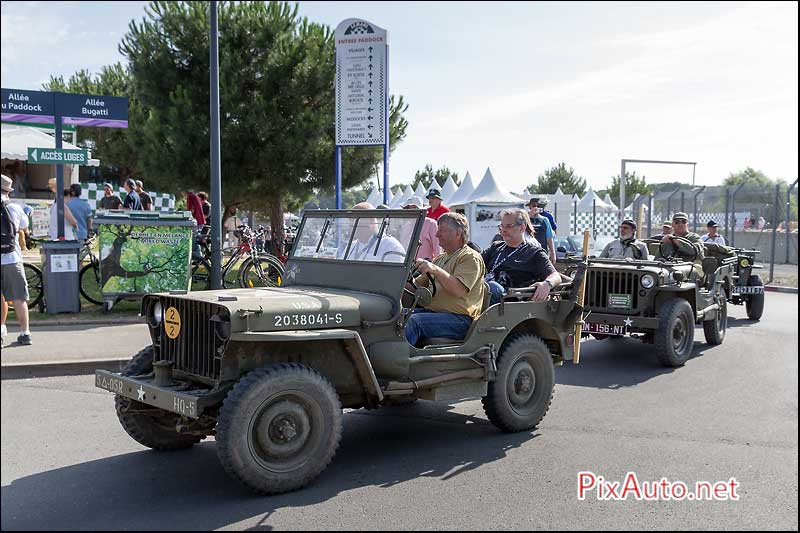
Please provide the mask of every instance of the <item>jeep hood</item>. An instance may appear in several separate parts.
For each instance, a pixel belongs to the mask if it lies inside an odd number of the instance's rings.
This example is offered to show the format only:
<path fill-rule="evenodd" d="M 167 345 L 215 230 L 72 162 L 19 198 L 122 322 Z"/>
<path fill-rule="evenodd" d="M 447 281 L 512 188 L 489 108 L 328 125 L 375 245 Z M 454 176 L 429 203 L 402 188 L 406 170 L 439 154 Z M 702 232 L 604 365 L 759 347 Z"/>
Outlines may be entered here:
<path fill-rule="evenodd" d="M 393 313 L 393 302 L 384 296 L 361 292 L 305 286 L 290 286 L 292 287 L 226 289 L 210 291 L 201 291 L 180 295 L 164 293 L 158 296 L 185 300 L 206 302 L 227 308 L 230 313 L 233 331 L 276 331 L 354 327 L 360 326 L 362 320 L 373 321 L 390 319 Z"/>

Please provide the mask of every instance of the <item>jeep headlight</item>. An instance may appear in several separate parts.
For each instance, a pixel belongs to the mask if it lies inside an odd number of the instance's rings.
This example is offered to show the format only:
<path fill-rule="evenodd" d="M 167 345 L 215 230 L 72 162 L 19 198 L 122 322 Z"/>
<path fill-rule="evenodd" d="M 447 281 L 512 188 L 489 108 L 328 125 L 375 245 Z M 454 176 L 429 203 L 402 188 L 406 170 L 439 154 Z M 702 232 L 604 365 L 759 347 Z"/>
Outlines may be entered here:
<path fill-rule="evenodd" d="M 164 315 L 163 314 L 163 308 L 161 303 L 158 300 L 153 307 L 153 318 L 156 324 L 160 324 L 163 320 Z"/>
<path fill-rule="evenodd" d="M 742 258 L 739 263 L 742 268 L 746 268 L 750 266 L 750 262 L 748 258 Z"/>
<path fill-rule="evenodd" d="M 642 287 L 646 289 L 650 289 L 654 286 L 656 281 L 654 276 L 650 275 L 651 274 L 647 274 L 642 277 L 641 282 Z"/>

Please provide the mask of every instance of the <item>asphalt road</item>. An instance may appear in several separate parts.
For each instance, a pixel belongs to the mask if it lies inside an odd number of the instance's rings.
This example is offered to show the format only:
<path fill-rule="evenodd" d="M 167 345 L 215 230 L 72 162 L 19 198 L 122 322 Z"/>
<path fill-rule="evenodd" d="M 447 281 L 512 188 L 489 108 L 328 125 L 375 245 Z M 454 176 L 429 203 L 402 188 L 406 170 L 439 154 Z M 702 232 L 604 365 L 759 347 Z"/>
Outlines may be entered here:
<path fill-rule="evenodd" d="M 679 370 L 659 367 L 648 346 L 632 340 L 587 341 L 580 365 L 559 367 L 554 403 L 540 427 L 532 433 L 502 434 L 487 422 L 478 400 L 450 406 L 421 401 L 412 407 L 347 412 L 341 448 L 330 467 L 307 489 L 275 497 L 255 497 L 226 476 L 218 462 L 213 438 L 185 452 L 159 453 L 148 451 L 131 440 L 116 422 L 111 394 L 94 388 L 92 379 L 84 376 L 2 381 L 2 529 L 483 529 L 798 529 L 798 296 L 769 293 L 762 322 L 747 322 L 743 307 L 731 307 L 728 335 L 721 347 L 705 346 L 701 327 L 696 330 L 695 357 Z M 599 501 L 593 491 L 582 501 L 577 498 L 577 473 L 585 469 L 616 482 L 633 470 L 640 481 L 681 480 L 693 487 L 696 482 L 737 480 L 739 501 Z"/>

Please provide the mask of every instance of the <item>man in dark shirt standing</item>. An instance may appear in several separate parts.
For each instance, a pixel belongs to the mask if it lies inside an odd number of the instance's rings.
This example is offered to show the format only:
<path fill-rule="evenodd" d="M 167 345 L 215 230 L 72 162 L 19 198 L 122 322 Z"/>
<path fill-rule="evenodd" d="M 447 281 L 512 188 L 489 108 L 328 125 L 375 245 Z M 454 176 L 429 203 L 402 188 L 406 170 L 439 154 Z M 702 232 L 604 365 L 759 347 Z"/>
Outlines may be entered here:
<path fill-rule="evenodd" d="M 143 182 L 140 180 L 135 180 L 136 186 L 136 191 L 139 196 L 142 205 L 142 209 L 148 211 L 153 210 L 153 204 L 151 196 L 144 190 L 143 186 Z"/>
<path fill-rule="evenodd" d="M 122 201 L 113 191 L 113 187 L 111 183 L 104 183 L 103 187 L 104 189 L 104 196 L 100 200 L 100 208 L 105 209 L 119 209 L 122 205 Z"/>
<path fill-rule="evenodd" d="M 491 304 L 498 303 L 509 288 L 535 287 L 536 291 L 531 299 L 536 302 L 545 300 L 553 288 L 559 285 L 561 278 L 549 259 L 547 254 L 535 239 L 526 239 L 526 235 L 533 232 L 529 217 L 523 209 L 514 208 L 501 211 L 501 222 L 499 228 L 503 241 L 496 242 L 481 253 L 486 267 L 486 279 L 492 295 Z"/>
<path fill-rule="evenodd" d="M 128 178 L 123 185 L 127 195 L 123 203 L 122 209 L 129 210 L 142 210 L 141 200 L 135 189 L 136 185 L 135 180 Z"/>

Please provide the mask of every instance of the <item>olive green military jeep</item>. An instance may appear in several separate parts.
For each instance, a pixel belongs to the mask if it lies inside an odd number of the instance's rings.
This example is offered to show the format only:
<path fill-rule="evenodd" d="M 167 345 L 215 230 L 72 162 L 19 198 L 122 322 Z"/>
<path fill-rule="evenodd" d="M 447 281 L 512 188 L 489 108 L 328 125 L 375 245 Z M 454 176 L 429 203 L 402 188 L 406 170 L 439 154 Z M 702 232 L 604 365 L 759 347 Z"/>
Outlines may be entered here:
<path fill-rule="evenodd" d="M 651 253 L 661 252 L 663 260 L 627 260 L 590 258 L 587 272 L 584 307 L 588 312 L 583 324 L 583 332 L 602 340 L 609 337 L 629 335 L 654 345 L 657 358 L 664 366 L 678 367 L 684 365 L 692 353 L 695 322 L 702 322 L 706 341 L 714 345 L 721 344 L 724 338 L 727 322 L 727 305 L 726 288 L 731 286 L 735 258 L 718 259 L 714 257 L 705 257 L 700 265 L 691 260 L 674 257 L 672 245 L 666 242 L 646 240 Z M 690 246 L 688 241 L 678 238 Z"/>
<path fill-rule="evenodd" d="M 96 370 L 96 386 L 115 393 L 117 415 L 125 431 L 139 443 L 157 450 L 185 449 L 214 434 L 220 461 L 227 472 L 256 492 L 277 493 L 302 487 L 324 470 L 335 454 L 342 432 L 342 409 L 373 408 L 421 399 L 447 401 L 481 397 L 488 419 L 505 432 L 532 430 L 547 413 L 554 390 L 554 366 L 573 359 L 574 328 L 582 316 L 577 302 L 577 282 L 560 286 L 545 302 L 530 302 L 530 289 L 513 290 L 501 303 L 488 307 L 488 293 L 481 316 L 474 321 L 464 339 L 425 338 L 423 348 L 411 347 L 404 337 L 404 325 L 412 309 L 429 302 L 433 294 L 426 288 L 408 289 L 425 211 L 409 210 L 319 211 L 305 213 L 280 287 L 146 295 L 140 310 L 149 327 L 152 344 L 136 355 L 121 373 Z"/>
<path fill-rule="evenodd" d="M 754 261 L 760 250 L 733 248 L 736 258 L 733 278 L 734 282 L 730 287 L 728 292 L 729 302 L 735 305 L 745 305 L 747 316 L 752 320 L 759 321 L 764 311 L 764 287 L 760 276 L 753 274 L 752 270 L 763 268 Z"/>

